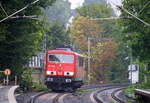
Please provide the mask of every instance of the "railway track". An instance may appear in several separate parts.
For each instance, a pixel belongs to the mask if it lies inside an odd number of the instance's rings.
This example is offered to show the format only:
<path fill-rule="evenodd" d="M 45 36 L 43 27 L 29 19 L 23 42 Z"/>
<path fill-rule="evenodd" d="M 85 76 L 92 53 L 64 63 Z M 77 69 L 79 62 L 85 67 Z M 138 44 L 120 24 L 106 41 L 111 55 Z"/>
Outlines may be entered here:
<path fill-rule="evenodd" d="M 49 103 L 63 103 L 62 101 L 60 102 L 59 99 L 64 96 L 69 95 L 65 93 L 59 93 L 51 100 L 53 101 Z M 38 94 L 31 97 L 30 103 L 36 103 L 36 100 L 42 96 L 47 94 L 52 92 L 40 92 L 42 93 L 38 93 Z M 43 101 L 43 103 L 44 103 L 44 102 Z"/>
<path fill-rule="evenodd" d="M 91 89 L 100 89 L 94 92 L 93 93 L 92 98 L 97 102 L 92 102 L 95 103 L 103 103 L 103 102 L 98 96 L 99 94 L 103 92 L 108 90 L 115 89 L 112 93 L 111 96 L 114 100 L 120 103 L 125 103 L 127 102 L 121 101 L 118 97 L 117 98 L 115 94 L 126 87 L 128 86 L 126 85 L 120 85 L 116 84 L 118 85 L 114 84 L 116 85 L 112 84 L 114 85 L 110 84 L 112 85 L 99 85 L 92 87 L 94 86 L 87 86 L 80 89 L 80 90 Z M 38 102 L 38 98 L 40 101 L 40 98 L 46 97 L 47 94 L 49 99 L 50 98 L 51 98 L 49 103 L 64 103 L 63 98 L 68 95 L 71 95 L 67 93 L 54 93 L 49 91 L 47 92 L 41 92 L 36 95 L 32 96 L 30 102 L 31 103 L 39 103 L 39 100 Z M 40 102 L 40 103 L 44 103 L 45 102 L 46 103 L 48 102 L 43 101 L 43 102 Z M 115 88 L 120 88 L 118 89 Z"/>
<path fill-rule="evenodd" d="M 97 88 L 110 87 L 119 86 L 117 87 L 124 86 L 129 86 L 129 84 L 121 84 L 123 85 L 119 84 L 98 84 L 96 85 L 85 85 L 78 89 L 79 90 L 92 89 Z"/>
<path fill-rule="evenodd" d="M 30 102 L 31 103 L 35 103 L 35 100 L 41 96 L 46 94 L 50 92 L 51 91 L 46 91 L 48 92 L 41 92 L 31 97 Z"/>
<path fill-rule="evenodd" d="M 94 93 L 93 97 L 96 102 L 97 103 L 103 103 L 103 101 L 102 100 L 98 98 L 98 94 L 109 89 L 117 88 L 115 87 L 109 87 L 111 88 L 106 88 L 99 90 L 95 93 Z"/>
<path fill-rule="evenodd" d="M 120 89 L 116 89 L 116 90 L 112 92 L 111 97 L 119 103 L 126 103 L 126 102 L 114 94 L 118 93 L 118 92 L 123 90 L 124 89 L 126 88 L 118 88 Z"/>
<path fill-rule="evenodd" d="M 52 103 L 60 103 L 59 100 L 59 98 L 63 96 L 65 94 L 59 94 L 54 98 Z"/>
<path fill-rule="evenodd" d="M 121 87 L 117 86 L 114 86 L 112 87 L 107 87 L 103 89 L 99 90 L 93 94 L 93 97 L 96 103 L 104 103 L 104 101 L 98 97 L 98 94 L 108 90 L 115 89 L 111 94 L 111 97 L 116 101 L 119 103 L 127 103 L 115 95 L 116 93 L 126 88 L 126 87 L 119 88 Z M 116 89 L 117 88 L 119 89 Z"/>

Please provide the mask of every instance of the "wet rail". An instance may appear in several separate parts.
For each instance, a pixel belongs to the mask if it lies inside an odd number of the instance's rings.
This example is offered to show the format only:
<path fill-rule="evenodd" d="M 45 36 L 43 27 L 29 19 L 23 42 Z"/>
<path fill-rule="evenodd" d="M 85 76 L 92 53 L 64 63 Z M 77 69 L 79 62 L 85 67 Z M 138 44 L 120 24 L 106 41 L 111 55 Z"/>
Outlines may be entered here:
<path fill-rule="evenodd" d="M 119 103 L 126 103 L 126 102 L 122 100 L 115 95 L 117 92 L 122 90 L 126 88 L 128 86 L 124 85 L 126 86 L 119 85 L 113 86 L 115 85 L 106 85 L 108 86 L 99 90 L 93 94 L 93 97 L 96 102 L 97 103 L 103 103 L 103 100 L 98 97 L 98 93 L 99 94 L 105 91 L 113 89 L 115 89 L 117 90 L 115 90 L 111 93 L 111 97 L 116 101 Z M 117 87 L 118 89 L 116 89 Z"/>
<path fill-rule="evenodd" d="M 58 94 L 53 100 L 53 103 L 60 103 L 59 100 L 60 97 L 64 95 L 65 94 L 60 93 L 62 94 Z"/>
<path fill-rule="evenodd" d="M 31 103 L 35 103 L 35 100 L 41 96 L 46 94 L 50 92 L 51 91 L 47 91 L 45 92 L 41 92 L 31 97 L 30 102 Z"/>
<path fill-rule="evenodd" d="M 66 95 L 72 95 L 69 93 L 63 92 L 57 93 L 53 92 L 49 91 L 46 92 L 42 92 L 38 93 L 35 95 L 31 97 L 30 102 L 31 103 L 35 103 L 41 99 L 39 98 L 43 98 L 43 96 L 46 97 L 46 95 L 51 96 L 49 95 L 53 95 L 53 96 L 47 98 L 52 98 L 50 100 L 51 102 L 49 103 L 65 103 L 63 101 L 64 97 L 68 96 Z M 94 94 L 93 93 L 93 98 L 96 102 L 97 103 L 102 103 L 104 102 L 100 100 L 97 95 L 101 92 L 102 92 L 109 89 L 117 88 L 125 86 L 127 86 L 127 84 L 120 85 L 118 84 L 104 84 L 102 85 L 91 85 L 93 86 L 89 85 L 85 86 L 79 89 L 79 90 L 92 89 L 97 89 L 97 91 L 93 92 Z M 44 103 L 44 102 L 45 101 L 41 102 Z M 52 94 L 54 93 L 55 95 Z"/>
<path fill-rule="evenodd" d="M 119 88 L 114 91 L 113 91 L 111 95 L 113 99 L 119 103 L 126 103 L 126 102 L 117 96 L 115 94 L 120 91 L 121 91 L 127 87 L 122 87 L 124 88 Z"/>

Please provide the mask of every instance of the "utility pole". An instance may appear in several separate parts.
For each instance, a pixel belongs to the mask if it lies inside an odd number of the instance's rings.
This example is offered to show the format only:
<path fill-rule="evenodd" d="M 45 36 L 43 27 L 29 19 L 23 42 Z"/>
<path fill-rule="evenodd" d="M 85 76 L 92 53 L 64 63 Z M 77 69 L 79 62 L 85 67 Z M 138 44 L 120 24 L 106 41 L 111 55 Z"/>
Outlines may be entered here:
<path fill-rule="evenodd" d="M 46 53 L 46 34 L 44 32 L 43 39 L 43 49 L 42 47 L 43 51 L 42 49 L 43 53 Z"/>
<path fill-rule="evenodd" d="M 88 84 L 90 84 L 90 80 L 91 78 L 90 73 L 91 75 L 90 71 L 91 73 L 90 67 L 90 63 L 91 55 L 90 50 L 91 40 L 90 42 L 91 38 L 89 36 L 88 39 L 88 74 L 87 72 L 88 76 L 88 81 L 89 79 Z"/>
<path fill-rule="evenodd" d="M 42 71 L 41 69 L 42 74 L 41 77 L 42 75 L 41 79 L 41 83 L 44 83 L 44 78 L 45 80 L 44 73 L 45 75 L 45 70 L 46 56 L 46 49 L 47 51 L 46 46 L 46 34 L 44 32 L 43 37 L 42 50 L 42 57 L 43 55 L 42 60 Z"/>
<path fill-rule="evenodd" d="M 131 71 L 131 85 L 132 83 L 132 71 L 133 67 L 132 69 L 133 64 L 132 51 L 132 47 L 130 47 L 130 61 L 131 69 L 130 67 Z"/>
<path fill-rule="evenodd" d="M 145 73 L 144 78 L 144 82 L 147 83 L 147 75 Z M 144 69 L 146 72 L 147 68 L 147 64 L 144 65 Z"/>

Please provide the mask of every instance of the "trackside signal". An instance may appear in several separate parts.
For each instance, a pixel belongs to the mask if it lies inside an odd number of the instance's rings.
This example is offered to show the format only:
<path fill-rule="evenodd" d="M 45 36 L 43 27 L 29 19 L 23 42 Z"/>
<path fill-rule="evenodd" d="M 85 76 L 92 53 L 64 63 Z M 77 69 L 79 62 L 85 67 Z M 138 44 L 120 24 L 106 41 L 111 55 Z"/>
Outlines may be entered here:
<path fill-rule="evenodd" d="M 11 74 L 11 70 L 9 69 L 5 69 L 4 73 L 7 77 L 8 76 Z"/>

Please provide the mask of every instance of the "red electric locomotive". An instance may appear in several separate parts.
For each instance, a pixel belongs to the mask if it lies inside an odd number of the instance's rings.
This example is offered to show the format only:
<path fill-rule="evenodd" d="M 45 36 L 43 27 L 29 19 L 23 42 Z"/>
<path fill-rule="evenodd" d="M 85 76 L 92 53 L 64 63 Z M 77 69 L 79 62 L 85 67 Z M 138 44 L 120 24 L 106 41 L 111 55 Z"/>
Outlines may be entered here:
<path fill-rule="evenodd" d="M 58 90 L 74 90 L 81 87 L 83 84 L 84 75 L 85 71 L 84 66 L 85 68 L 84 61 L 84 56 L 81 55 L 76 52 L 66 50 L 62 50 L 61 49 L 57 50 L 53 50 L 47 51 L 46 56 L 46 74 L 45 72 L 46 78 L 46 82 L 45 82 L 48 88 L 50 88 L 55 91 Z"/>

